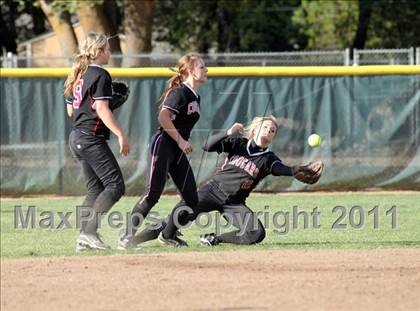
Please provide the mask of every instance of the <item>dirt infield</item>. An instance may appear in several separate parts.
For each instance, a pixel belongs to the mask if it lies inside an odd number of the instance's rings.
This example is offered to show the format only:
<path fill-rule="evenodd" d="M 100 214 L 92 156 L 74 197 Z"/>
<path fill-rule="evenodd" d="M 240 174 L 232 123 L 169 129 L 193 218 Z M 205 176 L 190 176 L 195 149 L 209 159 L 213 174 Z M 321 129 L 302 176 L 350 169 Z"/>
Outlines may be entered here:
<path fill-rule="evenodd" d="M 378 249 L 374 250 L 360 250 L 254 251 L 173 253 L 81 257 L 41 258 L 10 260 L 1 260 L 1 310 L 227 310 L 231 311 L 258 310 L 420 310 L 420 249 Z"/>

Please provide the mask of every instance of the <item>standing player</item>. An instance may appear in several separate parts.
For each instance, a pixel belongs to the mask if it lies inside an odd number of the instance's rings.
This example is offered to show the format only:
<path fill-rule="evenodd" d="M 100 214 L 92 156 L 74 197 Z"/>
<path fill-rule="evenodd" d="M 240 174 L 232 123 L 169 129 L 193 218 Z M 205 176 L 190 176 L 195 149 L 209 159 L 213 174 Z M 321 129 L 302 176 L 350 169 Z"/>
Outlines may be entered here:
<path fill-rule="evenodd" d="M 72 69 L 65 83 L 64 93 L 66 97 L 68 115 L 73 117 L 74 125 L 69 137 L 69 144 L 72 154 L 80 161 L 87 188 L 87 194 L 82 207 L 81 222 L 81 231 L 77 241 L 77 251 L 88 249 L 103 250 L 111 247 L 103 242 L 97 232 L 99 219 L 102 215 L 108 212 L 124 193 L 125 189 L 123 178 L 120 168 L 114 156 L 107 143 L 111 131 L 117 136 L 120 147 L 120 153 L 125 156 L 129 153 L 129 144 L 126 136 L 109 107 L 110 102 L 113 97 L 111 76 L 102 66 L 108 63 L 111 54 L 108 39 L 104 34 L 90 33 L 81 46 L 80 54 L 76 56 Z"/>
<path fill-rule="evenodd" d="M 175 236 L 177 228 L 175 224 L 186 225 L 189 221 L 193 221 L 199 214 L 214 211 L 218 211 L 232 224 L 238 229 L 218 236 L 213 233 L 201 236 L 201 243 L 208 245 L 216 245 L 220 243 L 252 244 L 261 242 L 265 236 L 265 229 L 255 213 L 245 204 L 246 199 L 259 182 L 268 175 L 283 176 L 295 176 L 298 180 L 311 184 L 317 182 L 321 175 L 323 168 L 322 162 L 318 161 L 305 166 L 297 166 L 291 167 L 284 165 L 276 155 L 267 148 L 277 134 L 278 124 L 275 118 L 271 117 L 256 117 L 247 129 L 245 137 L 236 136 L 244 131 L 243 125 L 237 122 L 226 132 L 211 136 L 204 146 L 204 151 L 223 153 L 228 153 L 226 160 L 220 171 L 215 174 L 209 181 L 198 190 L 199 202 L 196 207 L 187 211 L 185 207 L 185 202 L 180 201 L 174 209 L 167 224 L 163 223 L 164 228 L 162 232 L 158 229 L 146 229 L 135 238 L 136 243 L 141 243 L 157 237 L 161 243 L 178 247 L 185 246 L 187 243 L 167 243 L 167 240 Z"/>
<path fill-rule="evenodd" d="M 148 180 L 147 191 L 133 208 L 125 234 L 118 242 L 118 249 L 125 249 L 132 246 L 132 239 L 137 230 L 152 208 L 158 201 L 164 189 L 168 173 L 179 190 L 186 205 L 194 208 L 198 201 L 195 178 L 186 155 L 190 154 L 194 149 L 188 141 L 192 129 L 200 116 L 200 97 L 197 92 L 198 88 L 207 81 L 207 69 L 201 57 L 195 53 L 189 53 L 180 58 L 177 63 L 174 76 L 170 79 L 168 87 L 163 94 L 158 119 L 160 125 L 157 132 L 152 138 L 151 147 L 151 159 Z M 173 243 L 178 243 L 176 236 Z"/>

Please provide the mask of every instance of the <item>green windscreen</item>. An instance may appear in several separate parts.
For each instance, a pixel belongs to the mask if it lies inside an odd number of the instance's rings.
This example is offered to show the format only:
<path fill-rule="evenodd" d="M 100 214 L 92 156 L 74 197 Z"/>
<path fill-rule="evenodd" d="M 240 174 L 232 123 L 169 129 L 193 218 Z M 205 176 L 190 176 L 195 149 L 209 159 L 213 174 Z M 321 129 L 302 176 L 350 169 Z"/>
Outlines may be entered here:
<path fill-rule="evenodd" d="M 201 118 L 193 130 L 191 141 L 195 149 L 190 159 L 198 184 L 205 182 L 224 161 L 224 155 L 204 153 L 201 148 L 207 136 L 221 130 L 225 130 L 235 122 L 249 123 L 254 116 L 273 115 L 280 121 L 280 130 L 271 148 L 287 165 L 304 164 L 317 158 L 325 162 L 325 173 L 317 185 L 305 185 L 289 177 L 268 177 L 257 188 L 262 191 L 277 191 L 310 189 L 339 190 L 375 188 L 420 190 L 420 75 L 403 75 L 266 77 L 211 77 L 208 83 L 200 88 L 201 102 Z M 62 90 L 64 79 L 56 78 L 1 78 L 1 193 L 9 195 L 20 194 L 84 194 L 85 190 L 80 168 L 76 160 L 71 157 L 67 143 L 72 124 L 66 113 Z M 124 175 L 128 194 L 139 195 L 145 189 L 148 170 L 149 142 L 157 127 L 157 114 L 158 100 L 164 89 L 167 78 L 118 78 L 129 83 L 131 90 L 129 100 L 116 113 L 119 121 L 129 135 L 132 152 L 127 158 L 116 155 Z M 314 132 L 324 139 L 320 147 L 312 149 L 307 145 L 307 137 Z M 110 141 L 111 148 L 118 154 L 118 143 L 113 135 Z M 175 189 L 170 179 L 166 189 Z"/>

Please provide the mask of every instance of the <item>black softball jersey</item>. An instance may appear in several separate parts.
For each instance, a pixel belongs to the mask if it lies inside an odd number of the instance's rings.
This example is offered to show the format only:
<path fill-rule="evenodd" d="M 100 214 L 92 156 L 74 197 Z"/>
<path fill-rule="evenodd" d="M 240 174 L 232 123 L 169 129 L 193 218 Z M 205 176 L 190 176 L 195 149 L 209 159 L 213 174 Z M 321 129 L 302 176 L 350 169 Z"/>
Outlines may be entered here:
<path fill-rule="evenodd" d="M 215 151 L 219 153 L 228 153 L 223 166 L 211 179 L 216 182 L 221 190 L 228 196 L 228 203 L 244 203 L 246 199 L 259 182 L 268 175 L 283 176 L 292 176 L 292 169 L 288 166 L 284 165 L 280 159 L 272 152 L 267 148 L 263 149 L 257 146 L 254 141 L 238 136 L 228 137 L 225 132 L 209 137 L 203 149 L 210 152 Z"/>
<path fill-rule="evenodd" d="M 163 102 L 162 107 L 169 110 L 173 113 L 172 120 L 175 127 L 184 140 L 189 140 L 191 132 L 194 126 L 200 117 L 200 97 L 192 88 L 187 85 L 183 83 L 178 87 L 172 90 L 168 95 Z M 158 127 L 160 132 L 164 131 L 162 127 Z"/>
<path fill-rule="evenodd" d="M 67 104 L 71 104 L 73 107 L 73 128 L 77 129 L 86 134 L 90 134 L 96 137 L 100 137 L 105 139 L 109 139 L 110 131 L 99 117 L 96 111 L 95 100 L 112 100 L 112 80 L 110 74 L 103 68 L 97 65 L 92 64 L 88 66 L 86 71 L 76 83 L 73 93 L 73 97 L 70 99 L 66 99 Z"/>

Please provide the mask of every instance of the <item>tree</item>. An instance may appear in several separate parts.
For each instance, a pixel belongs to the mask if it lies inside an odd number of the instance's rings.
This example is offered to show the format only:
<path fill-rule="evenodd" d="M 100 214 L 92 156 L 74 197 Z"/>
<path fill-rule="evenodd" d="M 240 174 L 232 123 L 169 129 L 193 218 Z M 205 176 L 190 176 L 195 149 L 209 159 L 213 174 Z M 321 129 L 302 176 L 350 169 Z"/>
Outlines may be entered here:
<path fill-rule="evenodd" d="M 372 6 L 373 8 L 374 2 L 371 0 L 359 0 L 359 14 L 357 30 L 354 41 L 352 47 L 353 48 L 359 49 L 363 49 L 364 48 L 367 37 L 368 28 L 372 11 Z"/>
<path fill-rule="evenodd" d="M 0 16 L 0 44 L 1 48 L 11 52 L 16 53 L 17 46 L 16 41 L 17 35 L 16 26 L 14 22 L 17 17 L 18 11 L 17 13 L 18 3 L 15 1 L 1 1 L 0 4 L 1 13 Z"/>
<path fill-rule="evenodd" d="M 194 50 L 205 54 L 212 46 L 216 38 L 216 29 L 217 25 L 216 6 L 220 3 L 217 1 L 181 0 L 179 1 L 157 1 L 155 24 L 158 35 L 156 41 L 161 41 L 168 42 L 175 50 L 188 51 Z"/>
<path fill-rule="evenodd" d="M 121 11 L 122 11 L 121 7 L 117 5 L 117 1 L 115 0 L 105 0 L 107 1 L 103 1 L 103 7 L 104 13 L 107 17 L 113 31 L 118 32 L 120 31 L 121 19 Z"/>
<path fill-rule="evenodd" d="M 79 18 L 80 22 L 86 35 L 91 31 L 103 33 L 110 36 L 109 42 L 112 53 L 122 55 L 121 51 L 120 42 L 118 35 L 118 29 L 113 25 L 112 20 L 116 19 L 111 16 L 107 16 L 105 12 L 103 0 L 95 0 L 85 1 L 77 0 L 77 11 Z M 121 60 L 111 59 L 110 64 L 114 66 L 118 66 Z M 115 1 L 113 0 L 107 0 L 110 1 Z"/>
<path fill-rule="evenodd" d="M 0 15 L 0 46 L 10 52 L 17 53 L 17 42 L 25 41 L 30 39 L 49 30 L 48 24 L 46 20 L 46 17 L 40 7 L 35 5 L 31 1 L 15 0 L 2 0 L 0 3 L 1 14 Z M 24 23 L 20 22 L 25 19 Z"/>
<path fill-rule="evenodd" d="M 292 50 L 303 45 L 305 41 L 303 37 L 299 36 L 298 29 L 291 23 L 291 17 L 299 4 L 299 1 L 287 0 L 264 0 L 256 1 L 248 0 L 242 2 L 238 16 L 237 25 L 237 29 L 239 33 L 240 47 L 240 51 L 281 51 Z"/>
<path fill-rule="evenodd" d="M 153 28 L 154 6 L 155 5 L 154 0 L 136 1 L 125 0 L 124 3 L 124 23 L 123 21 L 126 47 L 125 54 L 129 55 L 141 53 L 148 53 L 152 51 L 152 32 Z M 143 65 L 147 65 L 138 58 L 125 57 L 123 63 L 123 67 L 130 67 Z"/>
<path fill-rule="evenodd" d="M 72 56 L 78 52 L 78 42 L 72 24 L 78 18 L 86 35 L 91 31 L 106 33 L 110 37 L 109 41 L 111 49 L 114 54 L 121 54 L 119 35 L 120 30 L 125 30 L 126 34 L 127 54 L 150 53 L 152 49 L 152 33 L 154 18 L 154 10 L 155 0 L 134 1 L 128 0 L 76 0 L 72 1 L 52 0 L 38 0 L 34 2 L 21 0 L 2 0 L 0 21 L 2 26 L 0 34 L 2 39 L 1 44 L 9 50 L 16 52 L 16 41 L 30 39 L 36 34 L 44 33 L 49 24 L 59 39 L 63 55 Z M 15 22 L 23 12 L 31 15 L 30 23 L 34 25 L 29 27 L 28 21 L 22 28 L 17 28 Z M 121 62 L 111 59 L 111 65 L 118 66 Z M 128 63 L 125 65 L 132 66 L 139 65 L 139 63 Z"/>
<path fill-rule="evenodd" d="M 240 36 L 236 28 L 236 20 L 238 16 L 240 10 L 236 3 L 227 0 L 219 3 L 216 10 L 217 22 L 217 50 L 220 52 L 232 52 L 240 48 Z"/>
<path fill-rule="evenodd" d="M 158 34 L 157 41 L 168 41 L 174 48 L 182 51 L 195 50 L 202 53 L 206 53 L 211 49 L 215 49 L 220 52 L 252 51 L 278 51 L 292 49 L 295 44 L 302 44 L 302 38 L 291 22 L 292 13 L 298 6 L 301 0 L 240 0 L 236 1 L 226 0 L 211 1 L 185 0 L 178 1 L 159 1 L 156 10 L 156 27 Z"/>
<path fill-rule="evenodd" d="M 313 1 L 303 0 L 300 8 L 296 10 L 292 20 L 295 25 L 300 28 L 300 32 L 308 38 L 307 48 L 312 50 L 317 49 L 341 49 L 352 46 L 357 27 L 358 15 L 358 2 L 353 0 L 349 1 Z"/>
<path fill-rule="evenodd" d="M 38 0 L 34 1 L 20 0 L 0 0 L 0 45 L 8 51 L 16 52 L 17 43 L 27 40 L 52 28 L 58 36 L 64 55 L 69 56 L 77 52 L 77 41 L 71 23 L 79 19 L 86 34 L 90 31 L 102 32 L 112 37 L 110 41 L 113 54 L 121 54 L 121 49 L 118 34 L 125 33 L 126 54 L 148 53 L 152 51 L 152 30 L 157 34 L 155 40 L 169 43 L 173 49 L 184 52 L 193 50 L 203 53 L 211 51 L 225 52 L 302 50 L 306 49 L 381 48 L 403 48 L 419 46 L 420 8 L 416 0 L 338 0 L 334 1 L 288 0 L 113 0 Z M 123 65 L 128 66 L 145 65 L 126 58 Z M 110 65 L 119 65 L 115 62 Z"/>
<path fill-rule="evenodd" d="M 420 17 L 420 6 L 418 1 L 408 0 L 383 0 L 381 1 L 374 1 L 370 23 L 368 27 L 368 34 L 366 44 L 366 48 L 404 48 L 420 46 Z"/>
<path fill-rule="evenodd" d="M 304 0 L 300 9 L 295 12 L 293 22 L 301 28 L 301 32 L 308 37 L 308 49 L 331 49 L 351 47 L 360 49 L 367 48 L 405 48 L 420 45 L 420 38 L 418 29 L 420 29 L 420 8 L 418 1 L 408 0 L 378 0 L 324 1 L 312 1 Z"/>
<path fill-rule="evenodd" d="M 76 36 L 70 20 L 70 14 L 66 11 L 59 10 L 54 7 L 54 3 L 50 1 L 46 0 L 39 0 L 40 5 L 42 10 L 45 14 L 53 30 L 57 37 L 60 44 L 61 49 L 64 56 L 72 56 L 78 52 L 78 45 Z"/>

